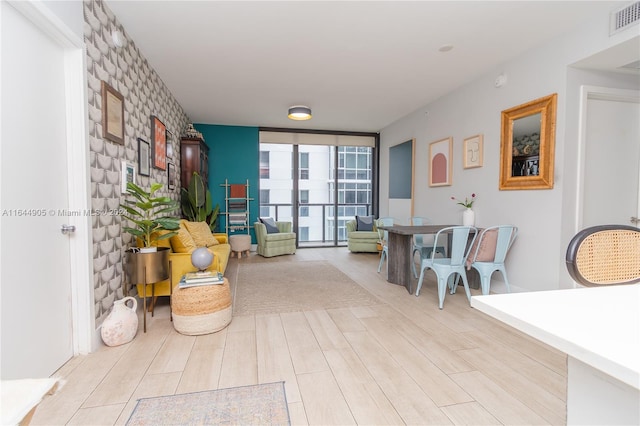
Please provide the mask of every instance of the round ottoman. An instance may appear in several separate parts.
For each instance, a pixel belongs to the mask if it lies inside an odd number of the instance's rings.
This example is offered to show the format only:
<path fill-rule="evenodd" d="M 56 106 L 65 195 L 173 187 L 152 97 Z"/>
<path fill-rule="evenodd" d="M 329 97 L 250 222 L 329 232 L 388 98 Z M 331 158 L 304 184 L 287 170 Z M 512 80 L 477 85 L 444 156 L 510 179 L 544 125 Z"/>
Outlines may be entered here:
<path fill-rule="evenodd" d="M 237 252 L 238 258 L 242 258 L 242 253 L 244 252 L 249 256 L 251 245 L 251 235 L 231 235 L 229 238 L 231 249 L 231 257 L 233 257 L 235 252 L 236 254 Z"/>
<path fill-rule="evenodd" d="M 181 334 L 190 335 L 199 335 L 212 333 L 221 330 L 229 324 L 232 318 L 232 303 L 228 279 L 224 278 L 225 283 L 184 288 L 175 287 L 171 299 L 171 303 L 174 328 Z"/>

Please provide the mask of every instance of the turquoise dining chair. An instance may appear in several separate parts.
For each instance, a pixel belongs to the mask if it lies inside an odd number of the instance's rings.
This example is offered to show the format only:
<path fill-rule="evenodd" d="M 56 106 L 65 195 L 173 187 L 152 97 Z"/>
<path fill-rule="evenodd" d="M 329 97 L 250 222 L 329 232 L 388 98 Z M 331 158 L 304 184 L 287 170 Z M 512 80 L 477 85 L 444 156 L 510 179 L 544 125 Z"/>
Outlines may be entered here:
<path fill-rule="evenodd" d="M 506 269 L 504 264 L 506 256 L 514 241 L 518 232 L 518 228 L 513 225 L 498 225 L 489 227 L 481 231 L 477 241 L 471 250 L 471 254 L 467 261 L 467 268 L 472 267 L 478 271 L 481 282 L 481 290 L 483 295 L 489 294 L 490 288 L 490 282 L 493 272 L 500 271 L 503 277 L 508 294 L 510 291 Z M 454 287 L 454 293 L 457 286 L 458 279 Z"/>
<path fill-rule="evenodd" d="M 379 264 L 377 271 L 378 273 L 381 271 L 385 258 L 388 258 L 388 231 L 378 229 L 379 236 L 382 247 Z M 377 226 L 394 226 L 394 218 L 390 217 L 385 217 L 383 218 L 379 218 L 377 222 Z M 388 261 L 387 263 L 387 273 L 388 271 Z"/>
<path fill-rule="evenodd" d="M 414 259 L 416 252 L 420 255 L 420 262 L 425 258 L 431 257 L 431 253 L 434 249 L 433 240 L 434 242 L 433 236 L 427 235 L 414 235 L 412 254 L 412 260 L 411 265 L 414 277 L 418 278 Z M 427 225 L 431 223 L 430 219 L 423 217 L 411 217 L 411 226 L 418 226 Z M 436 253 L 440 253 L 441 257 L 446 257 L 446 254 L 444 246 L 439 246 L 435 246 Z"/>
<path fill-rule="evenodd" d="M 471 296 L 469 288 L 465 269 L 466 261 L 472 246 L 477 236 L 477 228 L 470 226 L 454 226 L 441 229 L 436 235 L 432 252 L 429 258 L 422 259 L 421 264 L 421 270 L 416 291 L 416 296 L 418 296 L 422 286 L 426 269 L 431 269 L 436 273 L 438 290 L 439 308 L 443 309 L 446 288 L 448 282 L 452 294 L 454 291 L 455 280 L 449 280 L 449 277 L 454 278 L 453 275 L 456 274 L 462 278 L 468 300 L 470 301 Z M 451 246 L 449 257 L 445 258 L 435 258 L 437 242 L 442 234 L 443 238 L 447 233 L 451 233 Z M 470 232 L 473 232 L 473 236 L 470 242 Z"/>

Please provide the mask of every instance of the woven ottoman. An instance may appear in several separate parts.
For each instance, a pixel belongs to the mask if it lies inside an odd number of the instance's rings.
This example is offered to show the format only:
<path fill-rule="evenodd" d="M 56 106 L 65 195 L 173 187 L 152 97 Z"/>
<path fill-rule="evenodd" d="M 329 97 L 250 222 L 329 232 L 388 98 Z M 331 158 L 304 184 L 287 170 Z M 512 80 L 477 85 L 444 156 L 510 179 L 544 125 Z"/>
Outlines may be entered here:
<path fill-rule="evenodd" d="M 175 287 L 171 299 L 173 322 L 174 327 L 179 333 L 187 335 L 196 335 L 209 334 L 221 330 L 231 322 L 232 316 L 232 303 L 228 279 L 224 278 L 224 284 L 209 285 L 183 288 Z"/>
<path fill-rule="evenodd" d="M 240 259 L 243 253 L 246 253 L 248 258 L 250 252 L 251 244 L 251 235 L 231 235 L 229 238 L 231 249 L 231 257 L 233 257 L 235 252 Z"/>

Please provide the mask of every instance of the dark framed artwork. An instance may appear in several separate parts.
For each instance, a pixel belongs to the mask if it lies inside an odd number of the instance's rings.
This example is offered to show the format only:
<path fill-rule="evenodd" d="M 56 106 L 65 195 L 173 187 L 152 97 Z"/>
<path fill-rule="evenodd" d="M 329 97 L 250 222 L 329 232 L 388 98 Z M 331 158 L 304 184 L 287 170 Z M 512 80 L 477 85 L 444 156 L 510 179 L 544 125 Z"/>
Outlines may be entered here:
<path fill-rule="evenodd" d="M 168 189 L 172 190 L 176 188 L 176 169 L 174 163 L 170 162 L 167 163 L 168 175 Z"/>
<path fill-rule="evenodd" d="M 150 176 L 150 144 L 146 141 L 141 138 L 138 138 L 138 174 L 142 176 Z"/>
<path fill-rule="evenodd" d="M 168 128 L 166 131 L 167 135 L 166 146 L 167 146 L 166 151 L 166 155 L 168 160 L 173 158 L 173 142 L 172 144 L 173 138 L 173 134 Z"/>
<path fill-rule="evenodd" d="M 113 142 L 124 145 L 124 100 L 123 96 L 107 83 L 103 80 L 101 84 L 102 110 L 102 123 L 103 137 Z"/>
<path fill-rule="evenodd" d="M 151 116 L 151 125 L 152 149 L 153 167 L 162 170 L 166 170 L 167 157 L 166 154 L 166 126 L 155 116 Z"/>

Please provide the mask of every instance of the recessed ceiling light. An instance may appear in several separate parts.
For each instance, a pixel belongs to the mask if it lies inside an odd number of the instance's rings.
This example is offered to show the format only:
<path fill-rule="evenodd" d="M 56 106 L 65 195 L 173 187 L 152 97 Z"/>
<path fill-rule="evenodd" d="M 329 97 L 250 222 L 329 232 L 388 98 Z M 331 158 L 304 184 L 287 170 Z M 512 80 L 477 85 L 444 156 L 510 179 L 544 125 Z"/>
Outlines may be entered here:
<path fill-rule="evenodd" d="M 438 50 L 441 52 L 447 52 L 451 51 L 454 47 L 453 45 L 449 44 L 441 46 Z"/>
<path fill-rule="evenodd" d="M 301 105 L 297 105 L 289 108 L 288 113 L 288 118 L 295 120 L 308 120 L 312 118 L 311 108 Z"/>

